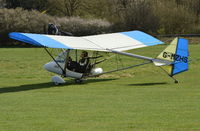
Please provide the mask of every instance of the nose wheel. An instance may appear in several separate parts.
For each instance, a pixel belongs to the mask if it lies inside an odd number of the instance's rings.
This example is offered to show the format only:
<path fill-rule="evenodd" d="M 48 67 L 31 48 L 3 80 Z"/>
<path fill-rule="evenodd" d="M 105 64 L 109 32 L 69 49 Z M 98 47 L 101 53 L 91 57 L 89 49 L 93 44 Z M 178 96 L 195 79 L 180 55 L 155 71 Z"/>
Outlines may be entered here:
<path fill-rule="evenodd" d="M 52 78 L 52 82 L 57 86 L 65 83 L 64 79 L 61 78 L 63 77 L 57 76 L 53 76 Z"/>

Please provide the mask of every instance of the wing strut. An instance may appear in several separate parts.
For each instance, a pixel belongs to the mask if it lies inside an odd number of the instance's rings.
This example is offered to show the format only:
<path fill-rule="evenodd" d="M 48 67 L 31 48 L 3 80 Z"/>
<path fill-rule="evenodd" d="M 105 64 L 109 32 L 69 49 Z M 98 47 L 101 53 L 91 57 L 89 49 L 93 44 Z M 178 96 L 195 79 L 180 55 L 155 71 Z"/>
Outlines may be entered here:
<path fill-rule="evenodd" d="M 153 62 L 149 61 L 141 64 L 133 65 L 131 66 L 118 69 L 105 72 L 101 73 L 102 74 L 94 75 L 86 76 L 85 78 L 91 77 L 95 77 L 101 75 L 109 73 L 111 73 L 115 72 L 129 69 L 140 66 L 152 63 Z"/>
<path fill-rule="evenodd" d="M 66 58 L 65 63 L 64 70 L 64 74 L 66 74 L 67 65 L 69 61 L 69 59 L 70 49 L 68 49 Z"/>
<path fill-rule="evenodd" d="M 51 57 L 61 70 L 62 70 L 64 76 L 66 74 L 65 71 L 55 59 L 52 55 L 47 49 L 48 48 L 44 47 L 45 50 Z"/>

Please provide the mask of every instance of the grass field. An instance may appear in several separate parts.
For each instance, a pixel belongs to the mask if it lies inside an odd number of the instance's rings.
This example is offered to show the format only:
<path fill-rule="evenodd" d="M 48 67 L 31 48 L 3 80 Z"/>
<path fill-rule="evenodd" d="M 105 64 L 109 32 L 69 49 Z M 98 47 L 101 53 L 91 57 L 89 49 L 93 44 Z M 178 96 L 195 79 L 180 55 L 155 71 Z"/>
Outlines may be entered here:
<path fill-rule="evenodd" d="M 158 68 L 151 65 L 147 65 L 108 75 L 101 78 L 90 79 L 82 84 L 74 84 L 73 80 L 68 80 L 66 84 L 62 86 L 54 86 L 50 81 L 52 74 L 44 70 L 42 66 L 52 59 L 40 48 L 0 48 L 0 131 L 30 131 L 35 130 L 39 131 L 84 130 L 106 130 L 111 131 L 118 130 L 155 131 L 157 130 L 176 131 L 200 130 L 200 66 L 199 62 L 200 54 L 200 44 L 192 44 L 190 47 L 190 55 L 193 61 L 191 62 L 189 71 L 176 76 L 180 83 L 175 85 L 172 80 Z M 134 50 L 133 53 L 149 56 L 155 56 L 161 52 L 167 45 L 161 45 L 142 49 Z"/>

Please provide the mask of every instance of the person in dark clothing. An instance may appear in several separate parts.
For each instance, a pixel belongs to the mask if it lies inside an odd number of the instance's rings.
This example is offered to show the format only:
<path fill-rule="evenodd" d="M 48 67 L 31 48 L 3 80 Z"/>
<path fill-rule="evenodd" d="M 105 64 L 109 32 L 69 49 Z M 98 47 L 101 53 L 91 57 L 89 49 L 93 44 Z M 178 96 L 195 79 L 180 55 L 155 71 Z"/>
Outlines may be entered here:
<path fill-rule="evenodd" d="M 55 35 L 68 36 L 73 36 L 73 34 L 72 33 L 63 31 L 54 24 L 50 23 L 48 25 L 47 34 L 51 35 Z"/>
<path fill-rule="evenodd" d="M 87 68 L 89 64 L 89 60 L 88 53 L 87 51 L 84 51 L 82 52 L 80 57 L 81 57 L 79 61 L 79 65 L 78 72 L 82 73 L 86 72 Z"/>
<path fill-rule="evenodd" d="M 47 33 L 51 35 L 59 35 L 59 31 L 57 26 L 51 23 L 49 23 L 48 26 L 48 32 Z"/>
<path fill-rule="evenodd" d="M 75 71 L 76 69 L 79 65 L 75 60 L 74 62 L 70 56 L 68 59 L 67 65 L 67 69 L 72 70 L 70 71 Z"/>
<path fill-rule="evenodd" d="M 84 51 L 81 53 L 81 59 L 79 61 L 80 66 L 86 66 L 89 62 L 88 52 Z"/>

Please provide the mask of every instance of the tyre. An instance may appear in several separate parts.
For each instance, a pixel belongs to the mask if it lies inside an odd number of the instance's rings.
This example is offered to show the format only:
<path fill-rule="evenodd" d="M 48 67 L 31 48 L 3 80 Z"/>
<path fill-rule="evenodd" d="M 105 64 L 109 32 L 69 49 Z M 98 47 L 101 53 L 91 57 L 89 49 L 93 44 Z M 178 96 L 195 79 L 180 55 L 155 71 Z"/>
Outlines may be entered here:
<path fill-rule="evenodd" d="M 79 84 L 83 82 L 81 79 L 75 79 L 75 83 Z"/>

